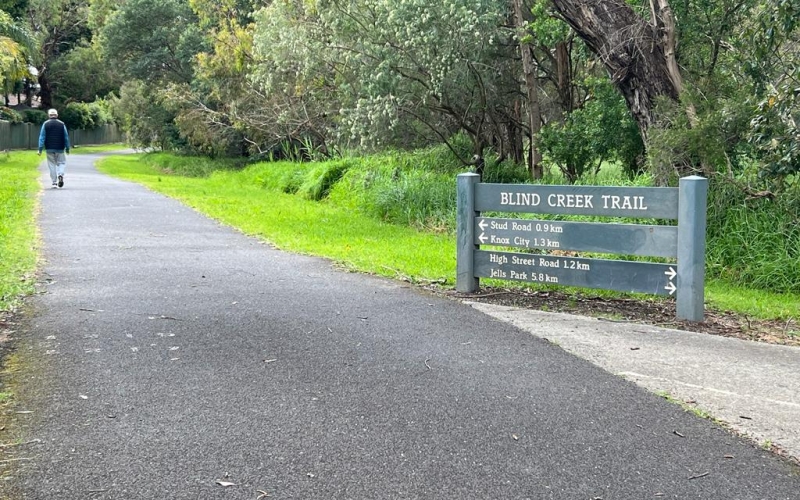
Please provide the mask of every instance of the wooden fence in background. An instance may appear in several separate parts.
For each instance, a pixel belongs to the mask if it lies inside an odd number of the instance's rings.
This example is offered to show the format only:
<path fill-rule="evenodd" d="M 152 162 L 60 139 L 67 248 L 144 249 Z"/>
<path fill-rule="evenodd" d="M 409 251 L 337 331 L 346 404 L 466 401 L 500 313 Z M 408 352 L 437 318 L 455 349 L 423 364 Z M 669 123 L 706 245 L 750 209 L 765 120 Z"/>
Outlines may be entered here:
<path fill-rule="evenodd" d="M 13 124 L 6 121 L 0 121 L 0 150 L 25 149 L 37 149 L 40 130 L 41 126 L 28 123 Z M 126 141 L 124 135 L 116 125 L 106 125 L 90 130 L 68 130 L 72 147 L 87 145 L 121 143 Z"/>

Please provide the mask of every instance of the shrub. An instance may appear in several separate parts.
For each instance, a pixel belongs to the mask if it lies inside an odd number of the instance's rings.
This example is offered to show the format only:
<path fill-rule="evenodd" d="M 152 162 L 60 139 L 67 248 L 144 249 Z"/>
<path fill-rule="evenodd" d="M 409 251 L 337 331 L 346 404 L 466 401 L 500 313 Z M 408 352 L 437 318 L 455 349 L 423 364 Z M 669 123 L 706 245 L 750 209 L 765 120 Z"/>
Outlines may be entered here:
<path fill-rule="evenodd" d="M 64 122 L 68 129 L 90 129 L 95 128 L 95 126 L 91 111 L 89 107 L 86 103 L 76 103 L 74 102 L 67 105 L 59 115 L 60 119 Z"/>
<path fill-rule="evenodd" d="M 0 107 L 0 120 L 8 121 L 12 123 L 22 123 L 23 119 L 22 115 L 16 111 L 10 108 L 6 107 Z"/>
<path fill-rule="evenodd" d="M 99 102 L 85 103 L 72 102 L 68 104 L 60 114 L 61 119 L 69 129 L 78 129 L 87 130 L 99 127 L 114 122 L 108 104 Z"/>
<path fill-rule="evenodd" d="M 31 123 L 36 125 L 40 125 L 48 119 L 48 115 L 45 111 L 34 109 L 26 110 L 22 113 L 23 121 L 27 123 Z"/>

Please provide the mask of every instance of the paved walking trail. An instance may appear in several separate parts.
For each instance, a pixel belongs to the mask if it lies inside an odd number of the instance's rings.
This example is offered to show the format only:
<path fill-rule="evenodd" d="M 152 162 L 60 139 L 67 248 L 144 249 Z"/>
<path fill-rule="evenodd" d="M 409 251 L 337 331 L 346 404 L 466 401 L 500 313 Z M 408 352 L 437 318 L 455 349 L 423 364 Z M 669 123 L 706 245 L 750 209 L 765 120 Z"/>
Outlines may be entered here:
<path fill-rule="evenodd" d="M 0 498 L 17 499 L 533 499 L 797 499 L 800 493 L 796 467 L 707 419 L 699 418 L 649 391 L 662 386 L 678 397 L 719 405 L 720 414 L 759 438 L 772 439 L 797 453 L 798 391 L 796 350 L 568 316 L 493 308 L 432 296 L 398 282 L 336 270 L 325 260 L 283 253 L 210 220 L 169 198 L 95 172 L 92 155 L 71 155 L 64 189 L 43 191 L 40 221 L 44 251 L 41 293 L 31 300 L 27 318 L 16 333 L 15 373 L 2 376 L 15 394 L 12 429 L 18 442 L 0 449 Z M 733 378 L 745 372 L 754 387 Z"/>

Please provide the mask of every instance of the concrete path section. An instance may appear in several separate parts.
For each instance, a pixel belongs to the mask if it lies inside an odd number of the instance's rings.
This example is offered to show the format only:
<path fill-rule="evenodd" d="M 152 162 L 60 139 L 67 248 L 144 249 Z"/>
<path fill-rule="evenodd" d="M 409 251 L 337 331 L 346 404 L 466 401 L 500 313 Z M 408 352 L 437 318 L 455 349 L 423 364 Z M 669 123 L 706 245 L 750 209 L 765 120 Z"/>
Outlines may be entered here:
<path fill-rule="evenodd" d="M 2 375 L 2 384 L 15 395 L 5 414 L 11 433 L 0 449 L 0 499 L 51 499 L 412 499 L 796 499 L 800 488 L 796 467 L 706 419 L 698 417 L 631 382 L 530 333 L 551 338 L 571 325 L 547 319 L 523 329 L 455 300 L 431 296 L 398 282 L 338 271 L 328 261 L 281 252 L 137 185 L 102 176 L 91 167 L 95 156 L 71 156 L 64 189 L 43 191 L 40 220 L 44 253 L 41 293 L 30 301 L 27 319 L 17 333 L 13 372 Z"/>
<path fill-rule="evenodd" d="M 800 348 L 771 345 L 715 336 L 628 323 L 607 321 L 561 314 L 474 303 L 474 308 L 521 328 L 593 363 L 601 368 L 635 382 L 648 390 L 667 396 L 720 420 L 733 429 L 765 445 L 774 444 L 795 458 L 800 458 Z"/>

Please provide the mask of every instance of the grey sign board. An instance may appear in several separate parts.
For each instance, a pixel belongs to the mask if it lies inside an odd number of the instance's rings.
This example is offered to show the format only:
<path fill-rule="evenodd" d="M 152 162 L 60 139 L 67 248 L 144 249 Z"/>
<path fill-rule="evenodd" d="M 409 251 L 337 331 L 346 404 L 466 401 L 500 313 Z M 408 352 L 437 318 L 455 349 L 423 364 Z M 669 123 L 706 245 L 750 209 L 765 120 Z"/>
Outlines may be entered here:
<path fill-rule="evenodd" d="M 479 245 L 502 246 L 556 250 L 570 250 L 605 253 L 673 258 L 677 256 L 677 226 L 651 226 L 630 224 L 587 223 L 577 222 L 477 217 L 476 222 L 474 243 Z"/>
<path fill-rule="evenodd" d="M 677 271 L 675 265 L 615 260 L 589 259 L 566 256 L 541 255 L 525 253 L 498 252 L 479 250 L 474 253 L 475 273 L 478 277 L 531 282 L 612 290 L 635 293 L 643 293 L 659 295 L 673 295 L 677 289 L 676 282 Z"/>
<path fill-rule="evenodd" d="M 647 188 L 591 186 L 563 186 L 488 184 L 479 183 L 475 185 L 475 207 L 477 211 L 484 212 L 489 211 L 527 213 L 584 215 L 595 215 L 617 217 L 678 219 L 678 191 L 674 188 Z"/>
<path fill-rule="evenodd" d="M 681 178 L 679 188 L 652 188 L 589 186 L 561 186 L 482 184 L 476 174 L 461 174 L 457 180 L 457 268 L 456 291 L 473 292 L 479 288 L 479 278 L 505 279 L 537 283 L 677 296 L 677 314 L 680 319 L 703 320 L 705 228 L 707 180 L 696 176 Z M 482 217 L 484 212 L 534 213 L 568 215 L 585 215 L 629 218 L 678 220 L 678 226 L 582 222 Z M 571 251 L 671 258 L 677 259 L 674 264 L 572 257 Z M 507 247 L 532 249 L 532 253 L 516 253 L 504 251 Z M 481 249 L 481 246 L 496 247 L 496 251 Z"/>

